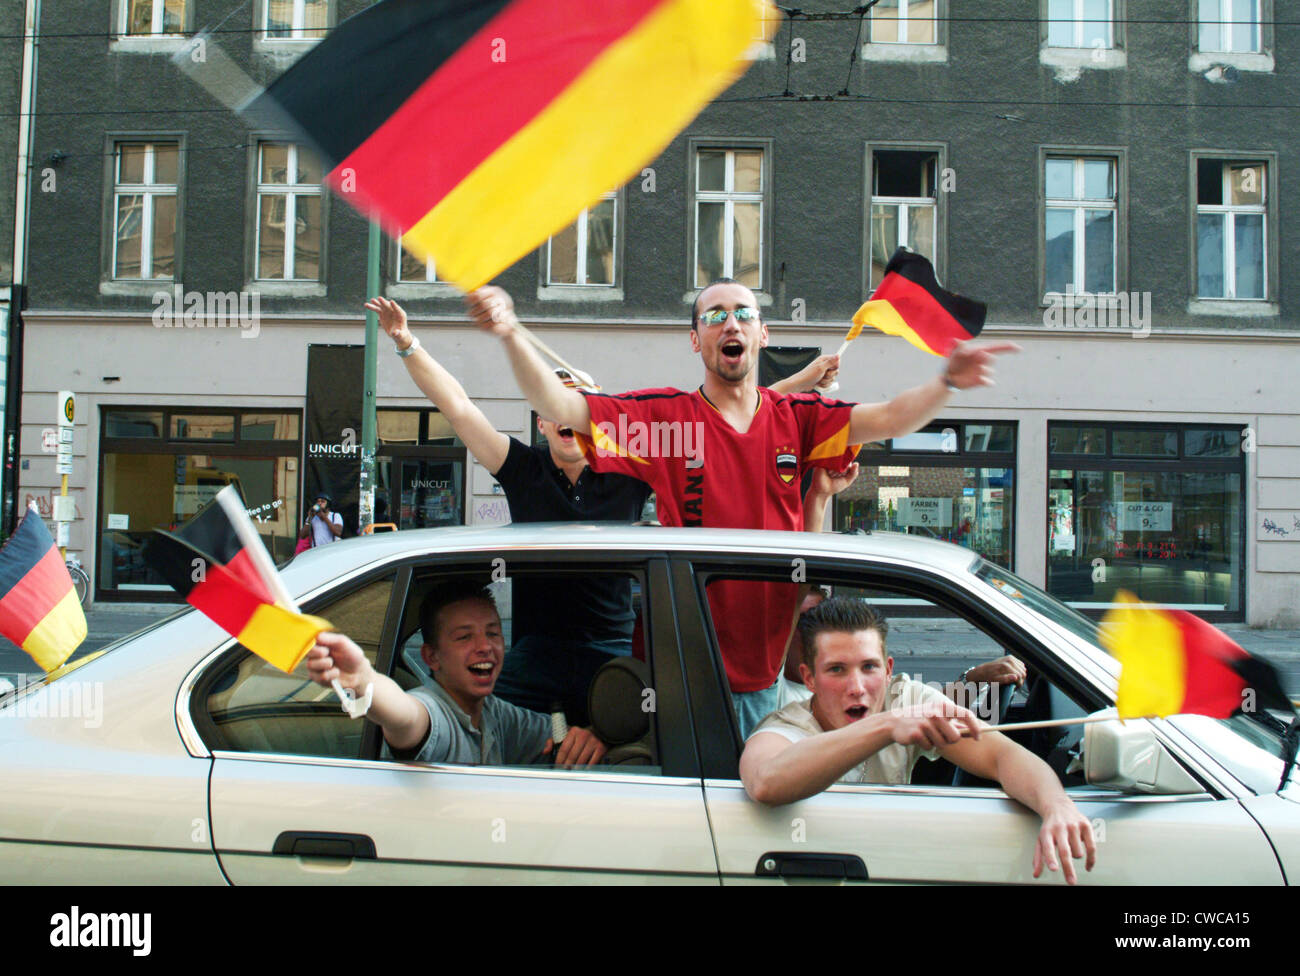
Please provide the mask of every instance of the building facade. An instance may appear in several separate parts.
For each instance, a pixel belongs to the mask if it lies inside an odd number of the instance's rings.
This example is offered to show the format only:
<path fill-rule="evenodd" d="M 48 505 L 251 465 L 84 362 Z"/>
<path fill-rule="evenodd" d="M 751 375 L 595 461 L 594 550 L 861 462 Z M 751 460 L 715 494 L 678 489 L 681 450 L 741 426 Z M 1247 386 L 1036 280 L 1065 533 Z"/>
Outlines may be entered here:
<path fill-rule="evenodd" d="M 1225 0 L 989 0 L 976 16 L 950 0 L 883 0 L 864 17 L 829 3 L 810 4 L 752 51 L 754 67 L 635 177 L 501 277 L 525 324 L 610 390 L 698 384 L 701 366 L 688 345 L 690 303 L 700 284 L 725 274 L 756 292 L 775 347 L 833 350 L 898 244 L 929 255 L 946 287 L 989 303 L 985 337 L 1016 340 L 1023 351 L 1000 361 L 997 386 L 959 393 L 926 432 L 864 449 L 862 478 L 833 508 L 834 528 L 894 528 L 952 539 L 1087 610 L 1101 610 L 1122 586 L 1150 599 L 1264 626 L 1300 625 L 1300 395 L 1292 378 L 1300 358 L 1300 305 L 1282 278 L 1300 249 L 1300 224 L 1282 197 L 1299 164 L 1289 96 L 1300 80 L 1300 32 L 1264 0 L 1245 13 Z M 41 445 L 60 388 L 78 394 L 72 546 L 95 571 L 96 599 L 159 599 L 138 548 L 151 529 L 179 522 L 223 484 L 237 483 L 277 555 L 292 550 L 311 466 L 354 453 L 359 427 L 314 421 L 333 394 L 326 359 L 345 375 L 362 339 L 367 224 L 321 186 L 321 165 L 284 132 L 252 132 L 173 62 L 200 30 L 258 83 L 266 84 L 329 27 L 366 4 L 320 0 L 115 0 L 104 25 L 47 4 L 37 100 L 37 156 L 59 153 L 58 192 L 32 195 L 18 500 L 46 504 L 58 481 Z M 380 336 L 380 520 L 409 525 L 508 521 L 504 498 L 414 388 Z M 502 429 L 527 439 L 532 421 L 495 342 L 467 325 L 457 291 L 388 241 L 382 266 L 383 291 L 404 304 L 422 341 Z M 877 401 L 930 378 L 942 364 L 899 339 L 866 333 L 845 354 L 838 397 Z"/>

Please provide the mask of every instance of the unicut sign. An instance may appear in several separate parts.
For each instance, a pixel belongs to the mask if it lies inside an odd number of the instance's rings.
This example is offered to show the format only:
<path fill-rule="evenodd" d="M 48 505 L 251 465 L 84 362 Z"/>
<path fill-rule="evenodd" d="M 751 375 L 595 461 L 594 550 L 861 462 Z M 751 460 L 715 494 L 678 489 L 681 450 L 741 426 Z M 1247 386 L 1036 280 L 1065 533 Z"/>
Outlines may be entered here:
<path fill-rule="evenodd" d="M 320 460 L 335 458 L 350 458 L 357 455 L 358 447 L 355 430 L 351 427 L 342 429 L 341 438 L 338 442 L 316 442 L 307 444 L 307 458 Z"/>
<path fill-rule="evenodd" d="M 437 480 L 429 479 L 425 480 L 417 479 L 410 484 L 411 489 L 447 489 L 451 487 L 451 482 L 448 480 Z"/>

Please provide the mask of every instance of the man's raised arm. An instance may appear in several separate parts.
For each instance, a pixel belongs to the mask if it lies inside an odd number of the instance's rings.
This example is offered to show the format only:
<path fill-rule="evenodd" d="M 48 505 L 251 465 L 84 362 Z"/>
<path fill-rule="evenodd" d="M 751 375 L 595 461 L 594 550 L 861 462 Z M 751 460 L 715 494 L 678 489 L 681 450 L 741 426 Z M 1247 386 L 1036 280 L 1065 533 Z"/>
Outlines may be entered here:
<path fill-rule="evenodd" d="M 544 362 L 530 344 L 518 331 L 511 298 L 503 289 L 491 286 L 476 290 L 465 297 L 469 316 L 486 331 L 501 338 L 520 388 L 540 417 L 585 434 L 590 430 L 590 413 L 585 397 L 576 390 L 567 388 Z"/>
<path fill-rule="evenodd" d="M 494 476 L 503 466 L 509 449 L 509 438 L 495 429 L 485 415 L 468 397 L 460 382 L 416 342 L 407 325 L 407 316 L 399 304 L 384 297 L 375 297 L 364 306 L 377 314 L 380 325 L 402 353 L 415 348 L 403 358 L 409 375 L 434 406 L 445 416 L 457 435 L 476 459 Z"/>
<path fill-rule="evenodd" d="M 934 419 L 947 402 L 952 389 L 964 390 L 993 384 L 993 364 L 998 354 L 1019 351 L 1018 344 L 1007 342 L 978 344 L 967 341 L 956 346 L 948 358 L 945 372 L 928 382 L 903 392 L 888 402 L 872 404 L 858 404 L 852 409 L 848 442 L 858 444 L 879 441 L 915 432 Z"/>

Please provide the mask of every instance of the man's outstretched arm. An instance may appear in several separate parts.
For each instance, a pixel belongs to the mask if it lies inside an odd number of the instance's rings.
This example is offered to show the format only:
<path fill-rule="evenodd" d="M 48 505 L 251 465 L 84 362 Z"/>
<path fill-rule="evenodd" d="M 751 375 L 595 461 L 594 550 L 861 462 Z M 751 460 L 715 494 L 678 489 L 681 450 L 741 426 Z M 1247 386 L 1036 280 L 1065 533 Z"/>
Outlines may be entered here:
<path fill-rule="evenodd" d="M 956 346 L 948 358 L 945 372 L 926 383 L 905 391 L 886 403 L 859 404 L 852 408 L 848 443 L 860 444 L 902 436 L 919 430 L 936 417 L 951 396 L 948 384 L 962 390 L 993 384 L 993 365 L 998 354 L 1019 351 L 1020 346 L 1010 342 L 980 344 L 968 341 Z"/>
<path fill-rule="evenodd" d="M 501 339 L 517 381 L 523 393 L 540 417 L 571 428 L 585 435 L 590 429 L 590 412 L 585 397 L 576 390 L 567 388 L 544 362 L 530 344 L 516 329 L 517 321 L 510 296 L 501 288 L 490 286 L 476 290 L 465 297 L 468 313 L 483 329 Z"/>
<path fill-rule="evenodd" d="M 424 741 L 430 726 L 429 712 L 392 679 L 373 670 L 364 654 L 357 645 L 343 634 L 323 631 L 305 659 L 307 669 L 312 680 L 328 688 L 336 678 L 343 687 L 363 694 L 368 685 L 373 687 L 373 699 L 366 717 L 382 729 L 386 741 L 395 749 L 411 749 Z"/>
<path fill-rule="evenodd" d="M 813 735 L 792 743 L 779 733 L 762 731 L 755 733 L 746 743 L 740 764 L 741 779 L 749 796 L 758 802 L 771 805 L 785 804 L 812 796 L 828 788 L 853 768 L 892 742 L 935 748 L 957 742 L 966 730 L 978 736 L 978 722 L 973 714 L 951 702 L 927 704 L 873 714 L 834 731 Z"/>
<path fill-rule="evenodd" d="M 940 751 L 943 756 L 974 775 L 999 782 L 1008 795 L 1036 812 L 1042 821 L 1033 860 L 1033 877 L 1039 877 L 1045 864 L 1054 873 L 1060 863 L 1067 884 L 1075 884 L 1077 880 L 1073 859 L 1086 857 L 1085 868 L 1091 872 L 1096 860 L 1096 847 L 1090 821 L 1083 816 L 1064 791 L 1056 775 L 1046 763 L 1015 742 L 998 733 L 989 733 L 976 740 L 962 741 L 943 747 Z"/>
<path fill-rule="evenodd" d="M 469 398 L 459 382 L 422 347 L 403 359 L 406 369 L 417 386 L 448 420 L 456 434 L 472 454 L 492 475 L 496 474 L 504 463 L 509 450 L 509 438 L 494 428 L 489 420 Z M 376 297 L 367 302 L 365 307 L 377 313 L 380 325 L 401 351 L 413 345 L 414 339 L 407 325 L 407 316 L 399 304 L 383 297 Z"/>

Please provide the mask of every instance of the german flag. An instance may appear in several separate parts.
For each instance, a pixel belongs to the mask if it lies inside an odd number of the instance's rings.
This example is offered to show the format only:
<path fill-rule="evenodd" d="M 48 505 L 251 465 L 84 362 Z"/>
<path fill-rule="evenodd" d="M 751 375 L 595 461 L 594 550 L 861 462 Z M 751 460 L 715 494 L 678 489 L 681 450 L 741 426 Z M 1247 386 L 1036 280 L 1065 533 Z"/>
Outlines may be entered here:
<path fill-rule="evenodd" d="M 29 654 L 46 673 L 58 669 L 87 636 L 87 622 L 65 563 L 47 528 L 37 512 L 30 507 L 0 552 L 0 633 Z"/>
<path fill-rule="evenodd" d="M 900 246 L 889 260 L 884 277 L 869 301 L 862 305 L 853 316 L 854 326 L 869 325 L 885 333 L 902 337 L 924 352 L 946 357 L 955 345 L 978 335 L 984 324 L 988 307 L 984 304 L 952 293 L 939 286 L 931 262 L 921 255 Z"/>
<path fill-rule="evenodd" d="M 1160 608 L 1139 602 L 1133 594 L 1123 591 L 1117 594 L 1118 607 L 1109 611 L 1103 621 L 1102 639 L 1106 649 L 1122 663 L 1116 706 L 1121 719 L 1188 713 L 1227 719 L 1236 712 L 1270 708 L 1292 712 L 1292 707 L 1271 664 L 1252 657 L 1224 633 L 1191 613 Z"/>
<path fill-rule="evenodd" d="M 246 113 L 254 119 L 287 117 L 324 158 L 331 188 L 368 217 L 375 217 L 414 254 L 435 260 L 439 275 L 468 291 L 479 286 L 573 221 L 603 193 L 627 181 L 745 69 L 744 52 L 775 29 L 777 14 L 767 0 L 382 0 L 341 25 L 272 85 Z"/>
<path fill-rule="evenodd" d="M 256 564 L 254 554 L 243 544 L 226 508 L 216 501 L 209 504 L 175 534 L 157 529 L 145 551 L 145 559 L 191 604 L 256 654 L 287 673 L 293 671 L 314 644 L 317 634 L 332 627 L 327 621 L 277 605 Z"/>

